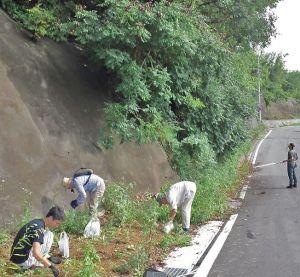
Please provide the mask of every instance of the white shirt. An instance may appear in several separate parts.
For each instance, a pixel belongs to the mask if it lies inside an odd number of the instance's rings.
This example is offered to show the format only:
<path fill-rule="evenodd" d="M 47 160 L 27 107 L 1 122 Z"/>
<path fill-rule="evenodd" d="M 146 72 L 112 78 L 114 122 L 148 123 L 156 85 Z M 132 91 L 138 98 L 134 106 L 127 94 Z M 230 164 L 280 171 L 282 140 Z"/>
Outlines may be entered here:
<path fill-rule="evenodd" d="M 193 182 L 187 181 L 183 181 L 181 182 L 175 183 L 175 184 L 171 186 L 169 190 L 166 194 L 166 198 L 171 208 L 175 210 L 182 205 L 184 201 L 192 196 L 192 192 L 196 192 L 196 184 Z"/>

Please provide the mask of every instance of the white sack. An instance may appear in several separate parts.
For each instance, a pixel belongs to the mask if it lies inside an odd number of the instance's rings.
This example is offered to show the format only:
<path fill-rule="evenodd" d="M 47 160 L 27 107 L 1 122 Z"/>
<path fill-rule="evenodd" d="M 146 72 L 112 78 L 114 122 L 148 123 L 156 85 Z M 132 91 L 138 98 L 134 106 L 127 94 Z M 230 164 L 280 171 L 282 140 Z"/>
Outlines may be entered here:
<path fill-rule="evenodd" d="M 60 239 L 58 243 L 60 252 L 64 258 L 69 258 L 69 238 L 67 234 L 65 233 L 67 232 L 62 232 L 60 235 Z"/>
<path fill-rule="evenodd" d="M 84 233 L 84 237 L 87 238 L 92 238 L 99 237 L 100 235 L 101 230 L 100 227 L 100 223 L 99 219 L 91 219 L 90 221 L 85 228 Z"/>
<path fill-rule="evenodd" d="M 174 225 L 172 221 L 169 222 L 164 226 L 163 231 L 168 234 L 169 233 L 174 229 Z"/>

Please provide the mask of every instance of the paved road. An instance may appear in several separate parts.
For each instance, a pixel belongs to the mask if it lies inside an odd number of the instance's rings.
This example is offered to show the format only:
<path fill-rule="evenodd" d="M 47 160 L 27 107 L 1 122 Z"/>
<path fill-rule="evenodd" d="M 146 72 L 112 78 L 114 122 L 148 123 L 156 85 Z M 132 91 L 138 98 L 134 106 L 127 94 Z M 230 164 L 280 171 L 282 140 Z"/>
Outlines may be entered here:
<path fill-rule="evenodd" d="M 239 215 L 233 228 L 210 272 L 208 277 L 293 277 L 300 276 L 300 188 L 296 189 L 286 189 L 288 182 L 286 170 L 286 165 L 280 164 L 256 169 L 250 181 L 250 187 L 247 192 L 244 207 L 239 211 Z M 294 142 L 299 153 L 300 151 L 300 126 L 296 127 L 286 127 L 274 129 L 267 139 L 262 144 L 257 157 L 256 163 L 264 164 L 284 160 L 287 155 L 287 146 L 289 142 Z M 300 165 L 297 170 L 300 184 Z"/>

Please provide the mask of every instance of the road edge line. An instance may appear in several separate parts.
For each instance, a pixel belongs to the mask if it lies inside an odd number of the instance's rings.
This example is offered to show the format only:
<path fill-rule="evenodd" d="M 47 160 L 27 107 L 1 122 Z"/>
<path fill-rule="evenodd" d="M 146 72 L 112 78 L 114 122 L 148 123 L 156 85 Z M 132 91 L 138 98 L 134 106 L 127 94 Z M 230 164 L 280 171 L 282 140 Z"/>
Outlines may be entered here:
<path fill-rule="evenodd" d="M 223 246 L 239 214 L 235 214 L 230 217 L 224 228 L 209 251 L 199 267 L 198 268 L 193 276 L 196 277 L 205 277 L 209 274 L 210 270 L 213 265 Z"/>
<path fill-rule="evenodd" d="M 255 153 L 252 161 L 252 165 L 254 165 L 256 161 L 259 149 L 264 140 L 269 136 L 272 131 L 273 130 L 269 130 L 269 131 L 265 136 L 259 143 L 255 151 Z"/>

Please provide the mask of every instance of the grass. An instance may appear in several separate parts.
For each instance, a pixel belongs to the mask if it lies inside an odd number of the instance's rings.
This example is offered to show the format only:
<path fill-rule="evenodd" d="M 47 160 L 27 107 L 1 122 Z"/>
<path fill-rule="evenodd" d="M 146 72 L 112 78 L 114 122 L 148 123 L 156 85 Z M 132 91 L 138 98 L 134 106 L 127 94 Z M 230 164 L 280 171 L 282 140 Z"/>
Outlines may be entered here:
<path fill-rule="evenodd" d="M 173 235 L 175 234 L 166 234 L 161 241 L 159 245 L 164 249 L 166 249 L 172 247 L 181 247 L 190 245 L 191 241 L 191 239 L 190 235 L 186 234 L 180 234 L 180 233 L 175 236 Z"/>
<path fill-rule="evenodd" d="M 10 237 L 10 236 L 6 231 L 5 233 L 4 231 L 0 233 L 0 246 L 1 246 L 5 245 L 8 240 Z"/>

